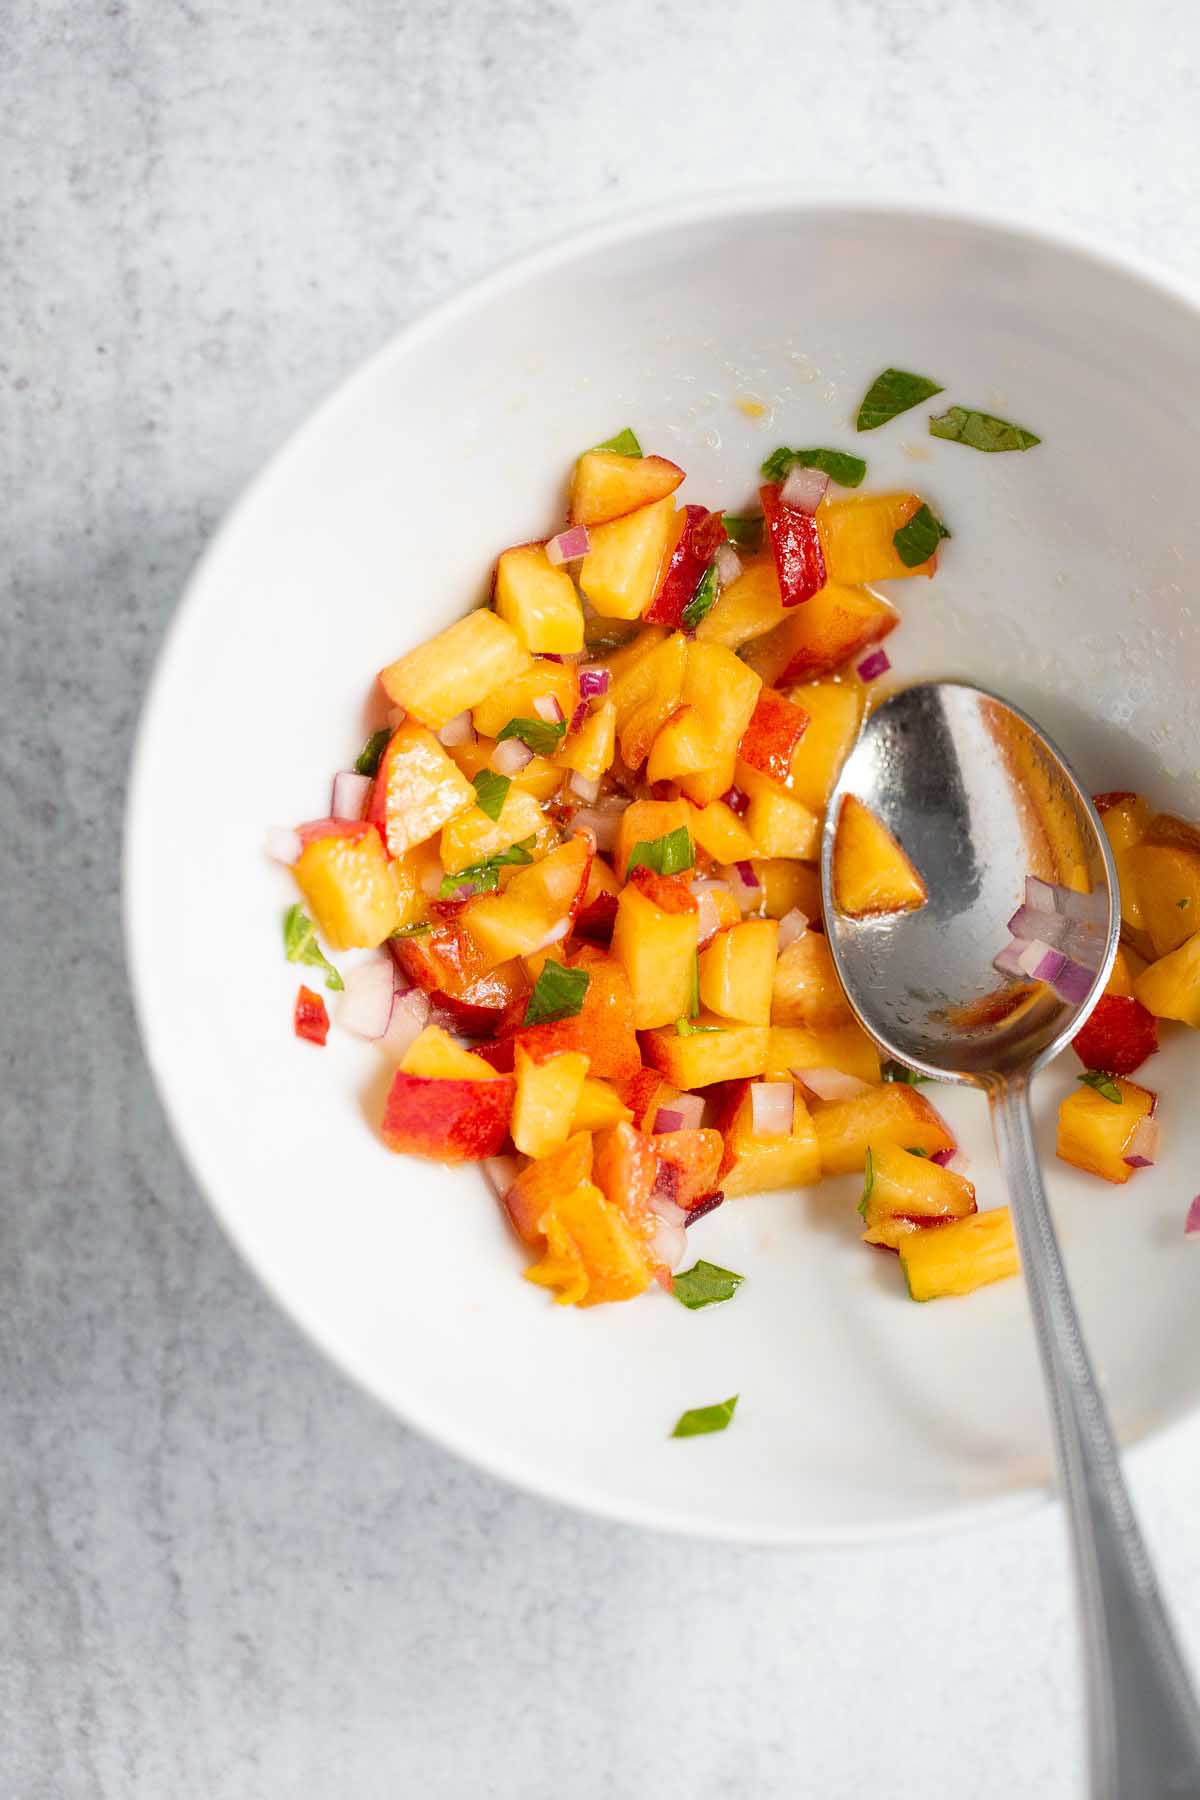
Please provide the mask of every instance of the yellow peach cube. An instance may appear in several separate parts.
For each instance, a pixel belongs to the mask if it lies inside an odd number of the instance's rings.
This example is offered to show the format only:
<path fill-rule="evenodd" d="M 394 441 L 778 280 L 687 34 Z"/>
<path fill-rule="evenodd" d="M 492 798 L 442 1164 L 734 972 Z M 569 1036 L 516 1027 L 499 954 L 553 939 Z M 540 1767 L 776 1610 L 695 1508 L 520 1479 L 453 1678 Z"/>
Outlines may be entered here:
<path fill-rule="evenodd" d="M 464 711 L 471 709 L 494 685 L 514 678 L 528 665 L 529 655 L 510 626 L 489 610 L 476 610 L 383 669 L 379 679 L 390 700 L 435 732 Z"/>

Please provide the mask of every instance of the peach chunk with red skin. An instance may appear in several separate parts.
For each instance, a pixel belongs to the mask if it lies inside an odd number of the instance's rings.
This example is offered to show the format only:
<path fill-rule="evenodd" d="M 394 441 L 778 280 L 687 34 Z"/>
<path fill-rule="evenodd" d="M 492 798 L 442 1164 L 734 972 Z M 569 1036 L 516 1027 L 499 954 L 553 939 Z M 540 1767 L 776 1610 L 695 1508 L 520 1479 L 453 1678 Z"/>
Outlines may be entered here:
<path fill-rule="evenodd" d="M 449 1163 L 484 1159 L 498 1154 L 508 1134 L 515 1088 L 513 1077 L 502 1075 L 483 1080 L 415 1076 L 397 1071 L 387 1097 L 382 1127 L 383 1139 L 390 1149 Z"/>

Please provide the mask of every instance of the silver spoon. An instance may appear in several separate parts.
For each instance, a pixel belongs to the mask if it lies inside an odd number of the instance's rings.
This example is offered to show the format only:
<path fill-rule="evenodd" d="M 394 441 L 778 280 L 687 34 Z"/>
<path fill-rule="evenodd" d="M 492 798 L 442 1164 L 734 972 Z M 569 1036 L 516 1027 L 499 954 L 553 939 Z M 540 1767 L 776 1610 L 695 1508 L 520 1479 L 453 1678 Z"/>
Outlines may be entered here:
<path fill-rule="evenodd" d="M 892 696 L 869 717 L 835 787 L 827 815 L 821 866 L 825 927 L 840 978 L 858 1018 L 889 1054 L 925 1076 L 982 1087 L 988 1096 L 1051 1406 L 1060 1480 L 1071 1537 L 1085 1655 L 1091 1794 L 1098 1800 L 1157 1800 L 1200 1795 L 1200 1712 L 1121 1476 L 1118 1447 L 1086 1351 L 1043 1190 L 1028 1107 L 1031 1077 L 1068 1043 L 1103 991 L 1118 945 L 1117 877 L 1106 837 L 1090 799 L 1059 752 L 1018 709 L 974 686 L 945 682 L 917 684 Z M 985 1000 L 1008 986 L 991 963 L 1009 940 L 1005 924 L 1024 899 L 1028 874 L 1067 885 L 1073 864 L 1105 900 L 1108 919 L 1097 926 L 1094 983 L 1081 1002 L 1063 1001 L 1043 983 L 1009 1016 Z M 837 911 L 833 886 L 833 846 L 841 800 L 854 794 L 898 839 L 928 887 L 928 903 L 909 913 L 858 919 Z"/>

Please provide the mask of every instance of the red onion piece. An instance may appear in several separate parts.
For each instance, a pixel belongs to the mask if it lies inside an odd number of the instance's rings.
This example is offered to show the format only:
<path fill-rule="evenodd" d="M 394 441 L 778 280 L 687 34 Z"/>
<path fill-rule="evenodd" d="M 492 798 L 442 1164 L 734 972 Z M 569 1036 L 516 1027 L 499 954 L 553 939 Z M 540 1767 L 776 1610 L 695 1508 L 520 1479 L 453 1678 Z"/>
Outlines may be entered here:
<path fill-rule="evenodd" d="M 579 673 L 579 692 L 582 699 L 600 698 L 608 692 L 611 679 L 610 670 L 603 668 L 582 667 Z"/>
<path fill-rule="evenodd" d="M 881 648 L 874 651 L 860 662 L 856 671 L 861 681 L 870 681 L 890 671 L 892 665 L 885 651 Z"/>
<path fill-rule="evenodd" d="M 704 1101 L 700 1095 L 685 1092 L 679 1094 L 668 1107 L 659 1107 L 652 1130 L 654 1134 L 689 1129 L 699 1128 L 703 1119 Z"/>
<path fill-rule="evenodd" d="M 791 1082 L 775 1082 L 757 1081 L 751 1084 L 752 1128 L 755 1137 L 781 1138 L 791 1136 L 793 1124 L 795 1091 Z"/>
<path fill-rule="evenodd" d="M 390 1024 L 394 998 L 394 975 L 391 957 L 386 955 L 373 957 L 357 964 L 345 974 L 343 992 L 337 997 L 336 1014 L 337 1023 L 344 1029 L 369 1040 L 382 1039 Z"/>
<path fill-rule="evenodd" d="M 393 997 L 391 1016 L 386 1030 L 378 1045 L 390 1060 L 399 1063 L 429 1021 L 430 1005 L 428 997 L 420 990 L 415 988 Z"/>
<path fill-rule="evenodd" d="M 491 758 L 491 765 L 494 771 L 512 777 L 526 767 L 533 757 L 533 752 L 520 739 L 510 738 L 496 745 Z"/>
<path fill-rule="evenodd" d="M 778 933 L 778 951 L 783 951 L 806 934 L 809 924 L 808 916 L 796 907 L 788 911 L 779 922 Z"/>
<path fill-rule="evenodd" d="M 999 973 L 1017 976 L 1021 975 L 1020 958 L 1027 946 L 1023 940 L 1013 939 L 993 960 L 993 966 Z"/>
<path fill-rule="evenodd" d="M 568 735 L 573 734 L 580 730 L 588 717 L 589 708 L 587 701 L 581 699 L 575 708 L 568 726 Z"/>
<path fill-rule="evenodd" d="M 731 543 L 723 542 L 717 548 L 714 555 L 717 579 L 720 587 L 725 588 L 737 581 L 743 571 L 741 560 Z"/>
<path fill-rule="evenodd" d="M 791 1072 L 804 1086 L 820 1100 L 827 1101 L 853 1098 L 869 1089 L 868 1083 L 835 1069 L 827 1068 L 802 1069 L 793 1068 Z"/>
<path fill-rule="evenodd" d="M 1197 1195 L 1190 1203 L 1186 1216 L 1184 1229 L 1186 1235 L 1200 1234 L 1200 1195 Z"/>
<path fill-rule="evenodd" d="M 1068 960 L 1063 952 L 1056 950 L 1041 939 L 1034 939 L 1026 943 L 1018 959 L 1020 972 L 1034 979 L 1052 983 L 1059 977 Z"/>
<path fill-rule="evenodd" d="M 449 721 L 436 732 L 437 739 L 445 747 L 455 747 L 473 740 L 474 732 L 470 711 L 464 711 Z"/>
<path fill-rule="evenodd" d="M 677 1131 L 683 1129 L 683 1114 L 675 1108 L 658 1108 L 652 1129 L 653 1133 L 657 1134 Z"/>
<path fill-rule="evenodd" d="M 1068 958 L 1063 968 L 1050 984 L 1061 999 L 1076 1005 L 1082 1004 L 1088 997 L 1096 980 L 1095 971 Z"/>
<path fill-rule="evenodd" d="M 698 1220 L 713 1211 L 723 1203 L 725 1198 L 723 1191 L 718 1191 L 713 1194 L 700 1198 L 687 1212 L 685 1226 L 690 1226 Z"/>
<path fill-rule="evenodd" d="M 581 807 L 574 815 L 573 823 L 576 828 L 590 830 L 595 838 L 597 848 L 607 853 L 615 847 L 620 818 L 630 803 L 629 799 L 624 797 L 617 801 L 609 801 L 598 807 Z"/>
<path fill-rule="evenodd" d="M 589 553 L 589 536 L 586 526 L 575 525 L 546 541 L 545 549 L 548 560 L 555 566 L 582 558 Z"/>
<path fill-rule="evenodd" d="M 538 696 L 533 702 L 533 710 L 538 717 L 545 722 L 553 724 L 561 723 L 565 717 L 563 710 L 557 698 L 551 694 Z"/>
<path fill-rule="evenodd" d="M 341 771 L 335 775 L 333 782 L 330 817 L 354 821 L 361 819 L 372 783 L 372 778 L 352 771 Z"/>
<path fill-rule="evenodd" d="M 301 854 L 303 846 L 299 834 L 291 828 L 272 827 L 267 831 L 264 846 L 266 853 L 272 860 L 291 866 Z"/>
<path fill-rule="evenodd" d="M 439 859 L 435 859 L 431 865 L 426 868 L 420 877 L 420 885 L 424 894 L 429 898 L 435 899 L 439 897 L 441 884 L 446 872 Z"/>
<path fill-rule="evenodd" d="M 1152 1167 L 1158 1159 L 1161 1131 L 1160 1122 L 1151 1116 L 1146 1116 L 1139 1120 L 1131 1136 L 1123 1160 L 1132 1168 Z"/>
<path fill-rule="evenodd" d="M 956 1153 L 956 1146 L 930 1154 L 930 1161 L 941 1167 L 948 1167 Z"/>
<path fill-rule="evenodd" d="M 1035 909 L 1026 904 L 1019 908 L 1008 921 L 1008 929 L 1015 938 L 1030 942 L 1038 939 L 1076 961 L 1084 961 L 1090 956 L 1098 963 L 1102 948 L 1102 939 L 1092 922 L 1073 918 L 1067 915 Z"/>
<path fill-rule="evenodd" d="M 547 948 L 564 940 L 567 936 L 571 927 L 571 919 L 569 915 L 552 926 L 535 947 L 536 950 Z"/>
<path fill-rule="evenodd" d="M 728 790 L 723 797 L 724 802 L 740 817 L 744 815 L 748 809 L 750 804 L 749 797 L 740 788 L 735 785 Z"/>
<path fill-rule="evenodd" d="M 1026 904 L 1034 909 L 1053 911 L 1065 917 L 1102 928 L 1107 917 L 1107 902 L 1104 892 L 1100 888 L 1084 894 L 1065 886 L 1052 884 L 1031 876 L 1026 878 Z"/>
<path fill-rule="evenodd" d="M 744 887 L 751 890 L 760 891 L 760 884 L 752 863 L 748 860 L 742 860 L 732 865 L 738 880 Z"/>
<path fill-rule="evenodd" d="M 796 466 L 790 471 L 780 488 L 779 499 L 784 506 L 809 514 L 814 514 L 829 485 L 830 477 L 819 470 Z"/>
<path fill-rule="evenodd" d="M 598 780 L 592 780 L 575 770 L 570 777 L 569 786 L 572 792 L 589 805 L 593 805 L 598 798 L 600 790 L 600 784 Z"/>
<path fill-rule="evenodd" d="M 693 892 L 697 900 L 697 920 L 698 948 L 704 948 L 708 942 L 722 928 L 722 920 L 711 890 L 706 888 L 698 893 L 693 885 Z"/>
<path fill-rule="evenodd" d="M 670 1200 L 652 1197 L 649 1204 L 657 1220 L 651 1242 L 651 1252 L 657 1262 L 672 1272 L 677 1268 L 686 1251 L 685 1228 L 688 1214 Z"/>

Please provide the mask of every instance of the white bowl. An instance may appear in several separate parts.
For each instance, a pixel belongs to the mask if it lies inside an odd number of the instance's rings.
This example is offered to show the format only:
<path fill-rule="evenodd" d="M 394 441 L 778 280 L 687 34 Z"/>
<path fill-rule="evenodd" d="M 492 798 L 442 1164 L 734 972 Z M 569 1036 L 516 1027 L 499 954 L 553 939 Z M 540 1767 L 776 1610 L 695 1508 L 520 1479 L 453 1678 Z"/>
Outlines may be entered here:
<path fill-rule="evenodd" d="M 319 410 L 244 497 L 195 576 L 158 665 L 133 766 L 126 868 L 127 948 L 149 1059 L 176 1134 L 218 1216 L 266 1286 L 326 1351 L 403 1419 L 498 1474 L 537 1492 L 630 1521 L 764 1543 L 848 1540 L 997 1515 L 1046 1492 L 1044 1408 L 1020 1283 L 921 1308 L 907 1300 L 895 1261 L 859 1244 L 855 1180 L 731 1202 L 694 1230 L 694 1252 L 746 1274 L 733 1303 L 694 1315 L 662 1296 L 581 1313 L 557 1308 L 531 1284 L 481 1175 L 391 1156 L 376 1134 L 383 1084 L 374 1052 L 334 1032 L 323 1054 L 293 1039 L 289 1015 L 300 971 L 284 962 L 279 931 L 290 878 L 263 857 L 263 830 L 324 812 L 330 773 L 358 751 L 376 670 L 479 599 L 497 549 L 544 532 L 561 517 L 565 474 L 576 451 L 627 424 L 690 471 L 682 496 L 737 507 L 753 497 L 758 461 L 779 442 L 845 444 L 869 457 L 869 486 L 918 485 L 955 531 L 936 581 L 896 584 L 905 623 L 888 644 L 899 676 L 964 675 L 1006 692 L 1047 726 L 1095 788 L 1141 787 L 1163 807 L 1199 812 L 1200 638 L 1190 588 L 1200 564 L 1194 447 L 1200 404 L 1200 318 L 1188 297 L 1141 268 L 1029 228 L 936 209 L 758 197 L 687 206 L 591 233 L 498 274 L 402 334 Z M 1195 1042 L 1179 1027 L 1144 1076 L 1163 1092 L 1165 1162 L 1118 1190 L 1076 1174 L 1053 1158 L 1054 1108 L 1077 1074 L 1069 1053 L 1038 1083 L 1041 1146 L 1068 1265 L 1118 1426 L 1127 1443 L 1196 1404 L 1195 1328 L 1200 1252 L 1181 1232 L 1200 1161 Z M 988 457 L 924 436 L 924 408 L 863 439 L 850 426 L 865 384 L 888 363 L 933 374 L 953 401 L 997 411 L 1042 434 L 1033 454 Z M 983 1205 L 1002 1198 L 982 1102 L 947 1090 L 944 1109 L 962 1135 Z M 680 1410 L 740 1393 L 735 1425 L 719 1438 L 669 1440 Z M 768 404 L 766 421 L 738 409 L 746 395 Z"/>

